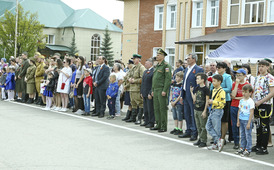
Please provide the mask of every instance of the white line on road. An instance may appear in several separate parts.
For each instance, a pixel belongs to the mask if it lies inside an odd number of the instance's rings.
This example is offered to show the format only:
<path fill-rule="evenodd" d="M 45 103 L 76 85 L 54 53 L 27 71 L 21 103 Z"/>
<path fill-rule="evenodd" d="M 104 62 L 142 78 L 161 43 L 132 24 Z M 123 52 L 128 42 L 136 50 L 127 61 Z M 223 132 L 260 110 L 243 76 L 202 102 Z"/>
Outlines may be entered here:
<path fill-rule="evenodd" d="M 64 115 L 90 121 L 114 127 L 140 133 L 148 135 L 175 142 L 191 146 L 196 148 L 197 147 L 192 144 L 194 143 L 179 140 L 177 139 L 171 138 L 157 134 L 152 133 L 127 127 L 113 124 L 90 118 L 88 118 L 76 115 L 68 114 L 70 113 L 60 112 L 51 110 L 49 111 Z M 272 167 L 274 167 L 274 164 L 273 164 L 266 162 L 246 157 L 241 157 L 238 155 L 226 152 L 219 152 L 221 154 L 227 155 L 229 156 L 238 158 L 256 163 Z M 39 107 L 22 103 L 15 102 L 11 102 L 11 103 L 15 103 L 21 105 L 34 108 L 41 109 L 41 107 Z M 200 148 L 203 149 L 208 149 L 206 148 Z M 218 152 L 219 151 L 212 151 L 214 152 Z"/>

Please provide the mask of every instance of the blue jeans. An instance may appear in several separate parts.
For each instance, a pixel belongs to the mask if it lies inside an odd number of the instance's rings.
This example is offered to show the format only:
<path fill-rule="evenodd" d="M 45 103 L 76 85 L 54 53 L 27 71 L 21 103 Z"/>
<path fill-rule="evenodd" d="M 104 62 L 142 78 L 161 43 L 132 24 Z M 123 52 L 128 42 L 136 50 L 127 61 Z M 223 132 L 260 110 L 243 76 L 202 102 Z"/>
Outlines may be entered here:
<path fill-rule="evenodd" d="M 231 106 L 230 111 L 231 118 L 232 128 L 232 132 L 234 140 L 234 144 L 239 144 L 239 128 L 237 126 L 237 117 L 239 108 L 237 107 Z"/>
<path fill-rule="evenodd" d="M 217 144 L 218 141 L 221 136 L 221 121 L 223 114 L 223 109 L 211 109 L 211 111 L 206 124 L 206 129 L 211 136 L 213 137 L 214 143 L 215 144 Z"/>
<path fill-rule="evenodd" d="M 193 136 L 197 136 L 198 134 L 195 121 L 194 114 L 194 106 L 193 101 L 190 95 L 190 98 L 186 96 L 184 98 L 184 117 L 186 121 L 186 126 L 187 128 L 185 132 L 187 134 L 189 134 Z"/>
<path fill-rule="evenodd" d="M 111 116 L 115 116 L 116 99 L 118 98 L 110 98 L 112 99 L 108 99 L 109 114 Z"/>
<path fill-rule="evenodd" d="M 88 99 L 86 94 L 82 94 L 84 95 L 84 99 L 83 97 L 84 101 L 85 114 L 86 113 L 90 113 L 90 96 L 92 95 L 89 95 Z"/>
<path fill-rule="evenodd" d="M 241 148 L 245 149 L 250 152 L 251 152 L 252 144 L 252 137 L 251 135 L 252 131 L 252 123 L 250 123 L 250 129 L 247 129 L 246 127 L 248 123 L 248 120 L 241 120 L 240 118 L 240 126 L 241 142 Z"/>
<path fill-rule="evenodd" d="M 172 107 L 173 119 L 176 120 L 182 121 L 183 119 L 183 115 L 182 111 L 183 107 L 181 104 L 177 104 L 177 105 L 174 106 L 176 107 Z"/>
<path fill-rule="evenodd" d="M 121 109 L 120 102 L 120 96 L 121 92 L 119 89 L 118 92 L 116 99 L 115 106 L 116 113 L 119 115 L 120 113 L 120 107 Z"/>

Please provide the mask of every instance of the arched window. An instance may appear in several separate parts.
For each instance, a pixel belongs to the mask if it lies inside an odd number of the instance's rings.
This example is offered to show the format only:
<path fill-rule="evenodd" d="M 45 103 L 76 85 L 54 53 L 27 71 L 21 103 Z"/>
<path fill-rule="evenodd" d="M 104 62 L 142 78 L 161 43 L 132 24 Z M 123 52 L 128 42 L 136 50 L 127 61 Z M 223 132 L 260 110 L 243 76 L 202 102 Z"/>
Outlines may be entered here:
<path fill-rule="evenodd" d="M 100 51 L 100 35 L 98 34 L 94 34 L 91 39 L 91 60 L 95 61 L 97 56 L 99 55 Z"/>

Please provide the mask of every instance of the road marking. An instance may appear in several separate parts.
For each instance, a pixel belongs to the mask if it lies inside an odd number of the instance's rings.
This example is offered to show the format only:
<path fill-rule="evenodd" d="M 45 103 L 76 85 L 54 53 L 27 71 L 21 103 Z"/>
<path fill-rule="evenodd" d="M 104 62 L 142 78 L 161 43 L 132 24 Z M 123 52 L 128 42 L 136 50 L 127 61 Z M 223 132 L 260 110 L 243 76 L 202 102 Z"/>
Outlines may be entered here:
<path fill-rule="evenodd" d="M 52 110 L 49 111 L 64 115 L 77 118 L 94 122 L 118 128 L 123 129 L 130 131 L 148 135 L 171 141 L 182 144 L 191 146 L 197 148 L 197 147 L 193 145 L 193 143 L 171 138 L 157 134 L 152 133 L 143 131 L 141 130 L 134 129 L 127 127 L 113 124 L 90 118 L 82 117 L 83 116 L 74 115 L 70 113 L 61 112 Z M 238 155 L 235 154 L 222 151 L 223 152 L 214 151 L 212 152 L 217 152 L 221 154 L 227 155 L 233 157 L 238 158 L 256 163 L 272 167 L 274 167 L 274 164 L 273 164 L 266 162 L 246 157 L 242 157 Z M 42 109 L 41 107 L 30 105 L 22 103 L 15 102 L 11 102 L 9 103 L 13 103 L 21 105 L 38 109 Z M 201 148 L 199 149 L 203 149 L 207 150 L 207 148 Z"/>

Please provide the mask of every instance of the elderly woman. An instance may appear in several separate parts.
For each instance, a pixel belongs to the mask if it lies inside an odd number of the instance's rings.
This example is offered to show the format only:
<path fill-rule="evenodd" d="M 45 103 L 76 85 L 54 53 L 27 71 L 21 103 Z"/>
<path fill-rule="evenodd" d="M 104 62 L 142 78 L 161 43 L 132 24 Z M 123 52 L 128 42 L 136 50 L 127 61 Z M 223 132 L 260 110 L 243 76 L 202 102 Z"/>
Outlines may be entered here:
<path fill-rule="evenodd" d="M 36 91 L 35 84 L 35 76 L 36 68 L 34 58 L 30 58 L 29 62 L 30 66 L 29 68 L 28 66 L 27 72 L 25 78 L 25 80 L 27 84 L 27 94 L 29 94 L 29 98 L 27 102 L 25 103 L 30 104 L 34 102 L 34 100 L 33 99 Z"/>
<path fill-rule="evenodd" d="M 62 109 L 60 111 L 66 112 L 67 110 L 68 99 L 68 95 L 70 90 L 70 82 L 72 74 L 72 69 L 69 67 L 70 65 L 71 60 L 68 58 L 67 57 L 64 61 L 64 67 L 63 69 L 59 71 L 59 75 L 57 87 L 57 92 L 60 93 L 61 97 L 62 105 Z"/>

